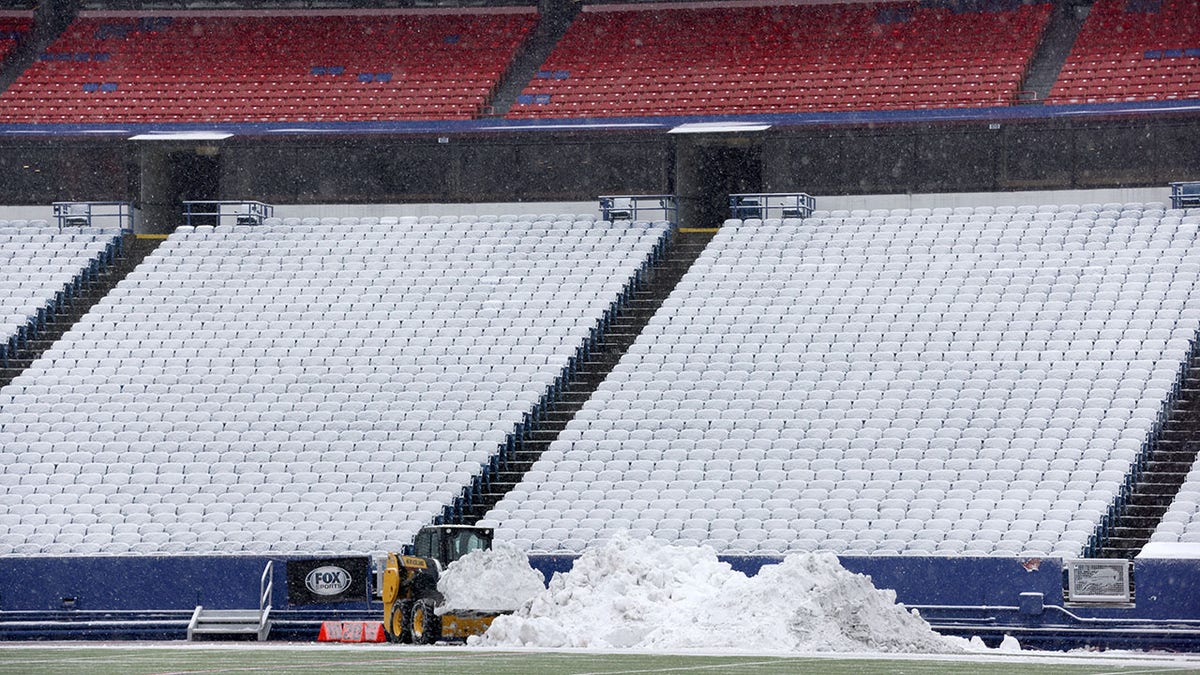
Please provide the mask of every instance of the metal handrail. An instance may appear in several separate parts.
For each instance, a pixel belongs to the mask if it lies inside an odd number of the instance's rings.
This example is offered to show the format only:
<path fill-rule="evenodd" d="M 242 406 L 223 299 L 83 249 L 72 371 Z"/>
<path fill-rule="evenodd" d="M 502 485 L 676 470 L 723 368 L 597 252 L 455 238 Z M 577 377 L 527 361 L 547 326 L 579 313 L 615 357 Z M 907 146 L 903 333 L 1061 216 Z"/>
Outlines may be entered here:
<path fill-rule="evenodd" d="M 132 231 L 134 227 L 134 210 L 131 203 L 119 201 L 98 201 L 96 202 L 52 202 L 53 216 L 60 231 L 66 227 L 91 227 L 98 221 L 104 222 L 115 220 L 122 231 Z"/>
<path fill-rule="evenodd" d="M 273 572 L 274 560 L 268 560 L 260 579 L 260 612 L 268 612 L 271 608 L 271 599 L 273 591 Z"/>
<path fill-rule="evenodd" d="M 1184 182 L 1174 182 L 1170 184 L 1172 208 L 1177 209 L 1183 209 L 1200 207 L 1200 182 L 1196 181 L 1186 181 Z"/>
<path fill-rule="evenodd" d="M 193 218 L 199 219 L 203 218 L 215 219 L 217 225 L 225 224 L 224 220 L 233 219 L 233 224 L 244 225 L 261 225 L 265 219 L 273 217 L 274 209 L 272 205 L 257 201 L 246 201 L 189 200 L 182 202 L 185 225 L 194 226 Z"/>
<path fill-rule="evenodd" d="M 617 195 L 598 197 L 603 220 L 611 222 L 622 220 L 636 221 L 641 220 L 652 220 L 645 214 L 661 214 L 660 218 L 653 218 L 653 220 L 664 220 L 671 223 L 676 223 L 678 210 L 677 200 L 674 195 Z"/>
<path fill-rule="evenodd" d="M 271 599 L 273 592 L 273 574 L 274 560 L 268 560 L 266 564 L 262 575 L 260 578 L 260 614 L 258 630 L 258 639 L 261 641 L 266 639 L 269 628 L 269 619 L 272 608 L 271 603 Z"/>
<path fill-rule="evenodd" d="M 194 633 L 199 623 L 200 616 L 203 609 L 203 605 L 197 605 L 194 609 L 191 617 L 187 625 L 186 632 L 188 642 L 193 640 Z"/>
<path fill-rule="evenodd" d="M 815 199 L 807 193 L 741 193 L 729 195 L 730 217 L 734 219 L 764 219 L 772 216 L 772 212 L 777 212 L 779 218 L 808 218 L 815 209 Z"/>

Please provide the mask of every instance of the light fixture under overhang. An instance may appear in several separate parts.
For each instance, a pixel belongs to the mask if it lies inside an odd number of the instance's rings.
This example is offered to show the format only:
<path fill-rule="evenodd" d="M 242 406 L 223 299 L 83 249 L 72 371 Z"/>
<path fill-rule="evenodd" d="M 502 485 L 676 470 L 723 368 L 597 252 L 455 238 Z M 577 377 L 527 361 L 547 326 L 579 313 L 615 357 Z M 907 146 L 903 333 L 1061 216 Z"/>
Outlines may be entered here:
<path fill-rule="evenodd" d="M 208 131 L 186 131 L 182 132 L 151 132 L 132 136 L 127 140 L 136 141 L 215 141 L 229 139 L 233 134 L 228 132 Z"/>
<path fill-rule="evenodd" d="M 708 122 L 704 123 L 686 123 L 673 128 L 666 133 L 672 134 L 705 133 L 722 133 L 755 132 L 764 131 L 770 128 L 771 124 L 738 122 Z"/>

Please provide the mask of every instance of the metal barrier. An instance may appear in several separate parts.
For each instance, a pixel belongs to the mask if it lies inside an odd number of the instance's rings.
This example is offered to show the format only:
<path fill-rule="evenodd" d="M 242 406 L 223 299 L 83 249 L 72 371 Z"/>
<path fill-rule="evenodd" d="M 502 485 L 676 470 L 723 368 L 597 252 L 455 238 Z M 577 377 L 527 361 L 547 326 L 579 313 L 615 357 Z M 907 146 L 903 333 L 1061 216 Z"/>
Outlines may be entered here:
<path fill-rule="evenodd" d="M 1170 184 L 1171 190 L 1171 198 L 1172 208 L 1177 209 L 1197 208 L 1200 207 L 1200 182 L 1175 182 Z"/>
<path fill-rule="evenodd" d="M 808 218 L 815 208 L 815 198 L 805 193 L 743 193 L 729 195 L 730 217 L 736 219 L 797 218 Z"/>
<path fill-rule="evenodd" d="M 274 206 L 256 201 L 183 201 L 184 224 L 189 226 L 202 225 L 261 225 L 265 219 L 273 216 Z"/>
<path fill-rule="evenodd" d="M 661 214 L 660 218 L 653 219 L 676 223 L 678 210 L 676 197 L 672 195 L 624 195 L 622 196 L 602 196 L 598 198 L 603 220 L 611 222 L 619 220 L 651 220 L 648 214 Z"/>
<path fill-rule="evenodd" d="M 52 202 L 53 216 L 60 230 L 70 227 L 98 227 L 115 226 L 127 231 L 132 231 L 134 227 L 134 210 L 131 203 L 116 201 L 102 201 L 98 202 Z"/>
<path fill-rule="evenodd" d="M 268 623 L 272 605 L 274 560 L 268 560 L 265 565 L 264 570 L 260 578 L 260 627 Z M 265 640 L 265 636 L 259 638 Z"/>

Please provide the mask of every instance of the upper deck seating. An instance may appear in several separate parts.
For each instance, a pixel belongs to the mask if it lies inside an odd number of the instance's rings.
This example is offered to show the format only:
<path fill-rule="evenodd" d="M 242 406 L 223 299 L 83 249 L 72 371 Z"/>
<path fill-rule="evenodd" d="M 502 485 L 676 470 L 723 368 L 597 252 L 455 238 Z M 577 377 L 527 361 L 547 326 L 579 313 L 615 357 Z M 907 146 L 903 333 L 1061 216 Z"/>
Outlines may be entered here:
<path fill-rule="evenodd" d="M 799 5 L 741 7 L 584 11 L 579 15 L 508 116 L 519 118 L 541 117 L 746 114 L 780 112 L 933 108 L 1007 105 L 1015 101 L 1025 70 L 1049 16 L 1049 4 L 1030 4 L 1011 11 L 959 12 L 912 3 Z"/>
<path fill-rule="evenodd" d="M 172 235 L 24 374 L 0 392 L 0 554 L 342 552 L 396 550 L 452 502 L 550 386 L 664 235 L 666 226 L 551 219 L 528 222 L 337 218 L 251 227 L 185 228 Z"/>
<path fill-rule="evenodd" d="M 824 212 L 806 220 L 728 222 L 610 375 L 522 482 L 486 516 L 500 539 L 534 551 L 577 551 L 597 534 L 621 529 L 685 543 L 708 543 L 721 552 L 775 553 L 821 549 L 850 554 L 1079 555 L 1108 509 L 1147 437 L 1200 324 L 1200 219 L 1153 205 L 1098 205 L 901 211 L 888 216 Z"/>
<path fill-rule="evenodd" d="M 472 118 L 480 113 L 537 15 L 530 10 L 511 13 L 429 14 L 407 13 L 258 15 L 226 14 L 120 18 L 91 14 L 77 20 L 0 98 L 0 122 L 149 122 L 358 121 Z"/>
<path fill-rule="evenodd" d="M 1200 5 L 1193 0 L 1165 0 L 1133 4 L 1125 0 L 1098 0 L 1094 5 L 1048 98 L 1048 103 L 1079 103 L 1187 99 L 1200 98 Z"/>

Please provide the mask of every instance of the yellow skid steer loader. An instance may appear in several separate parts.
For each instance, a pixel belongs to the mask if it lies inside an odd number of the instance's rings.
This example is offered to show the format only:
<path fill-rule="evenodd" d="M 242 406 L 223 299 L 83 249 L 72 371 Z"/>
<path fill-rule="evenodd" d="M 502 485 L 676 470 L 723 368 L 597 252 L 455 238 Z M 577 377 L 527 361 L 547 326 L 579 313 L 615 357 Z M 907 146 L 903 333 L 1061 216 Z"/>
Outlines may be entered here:
<path fill-rule="evenodd" d="M 423 527 L 415 538 L 412 555 L 388 553 L 382 583 L 382 595 L 384 606 L 384 628 L 389 641 L 402 643 L 431 644 L 444 639 L 465 639 L 472 635 L 482 635 L 495 617 L 509 612 L 484 609 L 462 610 L 458 608 L 439 614 L 439 607 L 445 601 L 437 586 L 439 576 L 446 566 L 472 551 L 491 549 L 493 529 L 461 525 L 439 525 Z"/>

